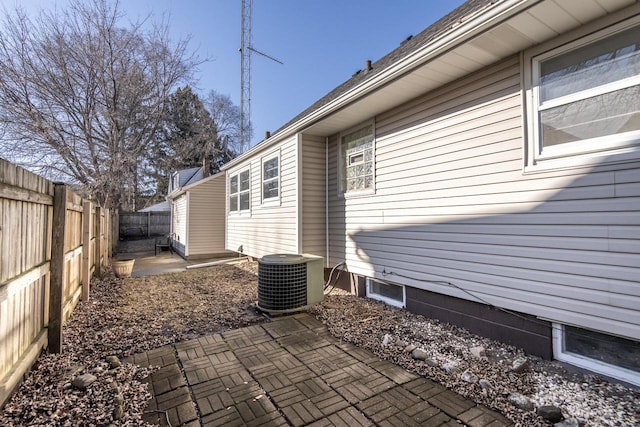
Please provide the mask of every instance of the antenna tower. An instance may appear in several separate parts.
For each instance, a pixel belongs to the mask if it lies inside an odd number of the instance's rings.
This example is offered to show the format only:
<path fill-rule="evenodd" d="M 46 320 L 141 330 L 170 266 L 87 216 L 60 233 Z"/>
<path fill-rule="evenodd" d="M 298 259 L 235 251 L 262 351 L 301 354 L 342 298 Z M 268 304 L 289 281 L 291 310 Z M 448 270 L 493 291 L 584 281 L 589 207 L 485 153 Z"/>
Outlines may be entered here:
<path fill-rule="evenodd" d="M 241 0 L 241 45 L 239 50 L 241 54 L 241 81 L 240 112 L 240 153 L 244 153 L 245 149 L 250 147 L 251 129 L 251 54 L 254 52 L 269 59 L 278 63 L 283 64 L 283 62 L 267 54 L 253 48 L 251 27 L 252 25 L 252 8 L 253 0 Z"/>

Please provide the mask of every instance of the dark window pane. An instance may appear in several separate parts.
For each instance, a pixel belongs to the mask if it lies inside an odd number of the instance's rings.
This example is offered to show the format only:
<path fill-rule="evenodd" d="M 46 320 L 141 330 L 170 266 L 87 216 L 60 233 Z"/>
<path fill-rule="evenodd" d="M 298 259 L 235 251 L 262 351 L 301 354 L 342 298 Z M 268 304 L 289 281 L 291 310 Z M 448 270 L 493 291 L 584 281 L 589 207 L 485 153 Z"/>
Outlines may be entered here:
<path fill-rule="evenodd" d="M 262 198 L 267 199 L 271 198 L 272 197 L 278 197 L 278 181 L 279 180 L 275 179 L 273 181 L 265 182 L 262 186 Z"/>
<path fill-rule="evenodd" d="M 230 194 L 236 193 L 238 190 L 238 176 L 236 175 L 230 177 L 229 185 L 230 189 Z"/>
<path fill-rule="evenodd" d="M 279 193 L 278 183 L 278 179 L 267 182 L 266 181 L 263 185 L 263 199 L 278 197 Z"/>
<path fill-rule="evenodd" d="M 274 178 L 278 176 L 278 158 L 276 157 L 264 162 L 263 167 L 263 179 L 266 180 Z"/>
<path fill-rule="evenodd" d="M 364 152 L 358 152 L 360 153 L 355 153 L 350 155 L 349 160 L 349 165 L 352 165 L 356 163 L 360 163 L 364 161 Z"/>
<path fill-rule="evenodd" d="M 249 192 L 244 192 L 246 193 L 240 193 L 240 200 L 239 202 L 240 210 L 248 210 L 250 206 L 250 196 Z"/>
<path fill-rule="evenodd" d="M 240 173 L 240 191 L 245 191 L 249 189 L 250 185 L 250 175 L 248 170 L 247 170 Z"/>
<path fill-rule="evenodd" d="M 636 372 L 640 372 L 640 342 L 583 329 L 569 326 L 564 327 L 565 334 L 564 338 L 565 352 L 573 353 L 606 363 L 628 369 Z"/>
<path fill-rule="evenodd" d="M 239 210 L 238 209 L 238 196 L 236 195 L 232 196 L 230 196 L 229 200 L 229 204 L 230 208 L 229 208 L 231 212 Z"/>
<path fill-rule="evenodd" d="M 372 293 L 376 294 L 398 301 L 403 302 L 403 288 L 400 286 L 392 285 L 372 280 L 371 279 L 370 284 L 370 289 Z"/>

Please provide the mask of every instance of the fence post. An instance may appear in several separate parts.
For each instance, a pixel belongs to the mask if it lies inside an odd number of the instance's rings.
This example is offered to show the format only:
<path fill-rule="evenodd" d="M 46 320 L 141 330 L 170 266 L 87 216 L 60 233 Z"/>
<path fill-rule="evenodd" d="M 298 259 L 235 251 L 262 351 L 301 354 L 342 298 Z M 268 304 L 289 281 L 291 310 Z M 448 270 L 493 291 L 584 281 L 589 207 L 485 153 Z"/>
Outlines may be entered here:
<path fill-rule="evenodd" d="M 111 226 L 110 245 L 111 251 L 111 255 L 117 253 L 117 244 L 119 240 L 119 211 L 116 209 L 110 209 Z"/>
<path fill-rule="evenodd" d="M 82 239 L 83 243 L 82 260 L 82 301 L 89 301 L 91 272 L 91 241 L 92 219 L 92 203 L 87 200 L 83 200 L 83 206 Z"/>
<path fill-rule="evenodd" d="M 96 249 L 97 259 L 95 269 L 96 275 L 101 278 L 102 272 L 102 229 L 104 224 L 102 219 L 103 215 L 103 208 L 97 205 L 96 210 L 96 220 L 98 225 L 97 227 L 96 244 L 95 251 Z"/>
<path fill-rule="evenodd" d="M 147 238 L 149 238 L 151 234 L 151 211 L 148 211 L 147 214 Z"/>
<path fill-rule="evenodd" d="M 64 283 L 65 249 L 65 241 L 67 188 L 65 184 L 61 183 L 54 183 L 54 198 L 52 228 L 52 241 L 50 271 L 49 321 L 48 326 L 48 342 L 49 352 L 54 353 L 60 353 L 62 349 L 63 296 Z"/>

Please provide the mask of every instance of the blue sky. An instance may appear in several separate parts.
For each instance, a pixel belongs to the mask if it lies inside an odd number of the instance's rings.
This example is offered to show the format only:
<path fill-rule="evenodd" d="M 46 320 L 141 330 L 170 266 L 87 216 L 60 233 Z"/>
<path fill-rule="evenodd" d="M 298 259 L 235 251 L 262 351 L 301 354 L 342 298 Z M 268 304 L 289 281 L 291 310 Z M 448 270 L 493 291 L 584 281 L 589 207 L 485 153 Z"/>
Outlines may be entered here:
<path fill-rule="evenodd" d="M 254 131 L 253 145 L 261 140 L 266 130 L 274 131 L 363 67 L 367 59 L 376 60 L 392 50 L 410 35 L 416 34 L 462 3 L 464 0 L 254 0 L 252 25 L 253 47 L 283 61 L 282 65 L 255 54 L 252 55 L 252 99 L 251 108 Z M 176 39 L 191 36 L 190 48 L 207 61 L 200 66 L 197 76 L 196 90 L 203 95 L 213 90 L 230 96 L 237 105 L 240 101 L 240 0 L 120 0 L 120 6 L 127 19 L 134 21 L 152 15 L 152 19 L 168 18 L 172 37 Z M 0 0 L 0 4 L 11 9 L 17 2 L 31 13 L 43 7 L 64 6 L 66 0 Z"/>

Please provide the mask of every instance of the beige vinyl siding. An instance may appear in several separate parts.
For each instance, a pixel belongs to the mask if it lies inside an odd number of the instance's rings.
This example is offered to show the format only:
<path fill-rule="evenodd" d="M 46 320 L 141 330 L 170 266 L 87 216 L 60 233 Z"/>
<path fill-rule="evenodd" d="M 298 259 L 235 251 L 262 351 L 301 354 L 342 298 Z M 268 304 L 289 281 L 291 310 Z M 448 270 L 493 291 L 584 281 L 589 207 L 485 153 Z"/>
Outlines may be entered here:
<path fill-rule="evenodd" d="M 172 218 L 172 229 L 174 246 L 181 254 L 186 255 L 185 253 L 187 242 L 187 198 L 187 194 L 184 194 L 173 200 L 174 208 Z"/>
<path fill-rule="evenodd" d="M 376 117 L 376 195 L 343 199 L 337 195 L 337 138 L 330 139 L 330 247 L 332 263 L 345 258 L 350 271 L 465 299 L 475 299 L 456 286 L 476 295 L 476 299 L 550 320 L 640 339 L 640 242 L 640 163 L 603 164 L 593 167 L 525 173 L 520 66 L 518 57 L 513 57 Z M 433 281 L 449 282 L 454 286 Z"/>
<path fill-rule="evenodd" d="M 251 206 L 250 213 L 227 212 L 227 220 L 226 249 L 236 251 L 241 245 L 245 254 L 258 258 L 267 254 L 280 253 L 298 253 L 298 208 L 297 204 L 298 170 L 297 164 L 298 154 L 298 137 L 294 136 L 263 151 L 258 151 L 252 156 L 227 171 L 226 191 L 228 197 L 228 177 L 250 166 L 251 184 Z M 280 199 L 276 202 L 261 203 L 262 182 L 261 177 L 261 161 L 263 157 L 269 157 L 279 152 L 280 158 Z"/>
<path fill-rule="evenodd" d="M 302 135 L 301 174 L 301 203 L 302 213 L 301 217 L 302 225 L 302 253 L 312 254 L 326 258 L 326 225 L 325 221 L 326 213 L 326 175 L 325 171 L 326 163 L 326 149 L 325 138 L 306 135 Z"/>
<path fill-rule="evenodd" d="M 188 253 L 189 257 L 200 255 L 212 255 L 225 253 L 225 196 L 225 174 L 220 174 L 202 180 L 189 189 L 189 224 Z"/>

